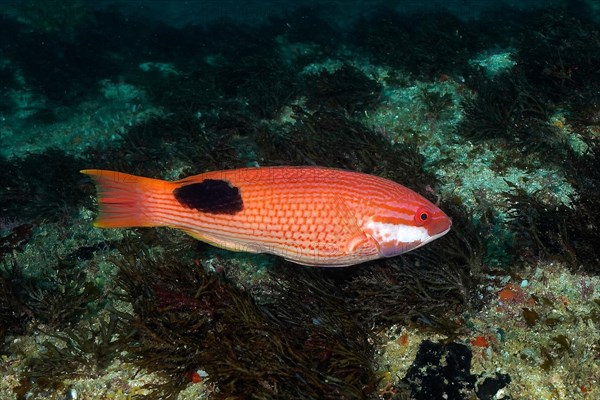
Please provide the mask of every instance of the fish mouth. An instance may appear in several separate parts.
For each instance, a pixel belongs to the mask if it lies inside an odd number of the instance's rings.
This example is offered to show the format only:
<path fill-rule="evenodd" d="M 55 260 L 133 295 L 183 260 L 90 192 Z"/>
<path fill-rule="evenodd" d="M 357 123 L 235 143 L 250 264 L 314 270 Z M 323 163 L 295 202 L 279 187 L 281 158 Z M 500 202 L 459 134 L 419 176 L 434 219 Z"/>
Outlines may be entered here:
<path fill-rule="evenodd" d="M 421 243 L 414 247 L 409 250 L 410 251 L 414 250 L 423 246 L 443 236 L 449 232 L 451 228 L 451 226 L 450 225 L 447 229 L 439 233 L 432 235 L 426 240 L 422 241 Z"/>
<path fill-rule="evenodd" d="M 439 233 L 433 235 L 424 243 L 430 242 L 439 238 L 443 236 L 448 233 L 451 229 L 451 223 L 450 226 L 445 230 Z"/>
<path fill-rule="evenodd" d="M 426 226 L 427 232 L 432 239 L 427 240 L 429 241 L 434 240 L 442 236 L 448 232 L 452 226 L 452 220 L 446 215 L 441 212 L 439 215 L 434 215 L 433 217 Z"/>

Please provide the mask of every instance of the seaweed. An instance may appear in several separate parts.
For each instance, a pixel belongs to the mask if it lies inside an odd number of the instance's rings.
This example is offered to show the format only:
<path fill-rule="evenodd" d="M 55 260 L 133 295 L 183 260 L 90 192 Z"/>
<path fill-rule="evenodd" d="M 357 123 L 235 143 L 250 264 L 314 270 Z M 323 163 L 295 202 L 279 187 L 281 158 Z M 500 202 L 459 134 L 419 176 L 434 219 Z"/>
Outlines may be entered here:
<path fill-rule="evenodd" d="M 515 241 L 520 244 L 516 250 L 518 255 L 527 260 L 531 261 L 537 258 L 560 260 L 576 271 L 582 269 L 587 272 L 596 274 L 600 273 L 598 269 L 600 258 L 597 245 L 598 237 L 597 230 L 600 225 L 600 203 L 595 195 L 583 192 L 578 199 L 572 199 L 571 205 L 549 206 L 532 198 L 518 189 L 514 189 L 508 196 L 512 205 L 510 215 L 510 227 L 516 234 Z M 585 215 L 585 222 L 580 218 Z"/>
<path fill-rule="evenodd" d="M 600 92 L 592 88 L 585 96 L 580 96 L 570 102 L 570 112 L 565 115 L 566 122 L 568 122 L 572 127 L 574 132 L 580 135 L 584 141 L 594 142 L 593 138 L 600 135 Z"/>
<path fill-rule="evenodd" d="M 21 224 L 18 220 L 5 217 L 0 220 L 0 261 L 2 261 L 6 255 L 11 254 L 15 251 L 21 251 L 30 240 L 32 236 L 33 228 L 33 224 Z"/>
<path fill-rule="evenodd" d="M 294 68 L 285 64 L 277 52 L 257 55 L 251 55 L 241 58 L 237 58 L 222 66 L 218 71 L 221 86 L 226 96 L 236 97 L 240 101 L 247 104 L 248 110 L 258 118 L 265 119 L 275 118 L 295 97 L 299 91 L 296 76 L 296 72 Z"/>
<path fill-rule="evenodd" d="M 352 34 L 352 38 L 355 43 L 361 47 L 372 57 L 374 61 L 396 67 L 402 67 L 404 52 L 409 43 L 408 34 L 404 27 L 406 21 L 404 17 L 392 9 L 384 9 L 379 11 L 369 19 L 363 19 L 359 20 Z"/>
<path fill-rule="evenodd" d="M 9 334 L 25 334 L 28 321 L 33 321 L 37 324 L 43 324 L 52 329 L 61 329 L 88 317 L 93 310 L 95 305 L 101 301 L 102 294 L 98 288 L 85 280 L 85 271 L 77 266 L 75 260 L 58 260 L 56 264 L 42 268 L 43 274 L 37 277 L 26 276 L 16 260 L 6 258 L 0 265 L 0 323 L 0 340 Z"/>
<path fill-rule="evenodd" d="M 467 61 L 473 53 L 483 47 L 479 40 L 479 32 L 473 32 L 471 27 L 452 14 L 443 11 L 438 13 L 417 14 L 410 17 L 412 22 L 408 25 L 411 29 L 409 40 L 411 50 L 408 56 L 408 70 L 418 75 L 437 78 L 442 73 L 453 75 L 462 75 L 467 69 Z M 419 21 L 416 25 L 413 21 Z"/>
<path fill-rule="evenodd" d="M 515 61 L 527 79 L 543 97 L 559 103 L 564 103 L 576 98 L 582 90 L 587 91 L 591 87 L 598 89 L 600 85 L 600 72 L 597 67 L 600 62 L 600 31 L 595 23 L 579 17 L 566 10 L 549 9 L 538 15 L 533 19 L 528 29 L 523 31 L 523 36 L 517 46 Z"/>
<path fill-rule="evenodd" d="M 25 157 L 9 161 L 0 158 L 0 185 L 5 189 L 0 192 L 0 208 L 6 216 L 14 216 L 18 215 L 20 219 L 38 221 L 45 219 L 51 221 L 65 221 L 75 213 L 77 205 L 83 201 L 84 193 L 79 187 L 80 175 L 78 171 L 84 167 L 83 159 L 65 154 L 62 150 L 51 148 L 40 154 L 31 154 Z"/>
<path fill-rule="evenodd" d="M 472 53 L 483 48 L 480 32 L 474 31 L 472 27 L 448 12 L 444 12 L 421 14 L 403 15 L 391 10 L 385 10 L 376 14 L 368 20 L 362 20 L 355 29 L 354 36 L 356 43 L 367 51 L 375 61 L 398 68 L 403 68 L 414 75 L 428 79 L 437 79 L 441 74 L 456 75 L 463 75 L 468 69 L 468 60 Z"/>
<path fill-rule="evenodd" d="M 430 90 L 423 88 L 419 94 L 419 99 L 425 106 L 427 119 L 434 121 L 438 120 L 445 111 L 453 104 L 452 99 L 452 95 L 448 93 L 443 94 L 439 92 L 434 90 Z"/>
<path fill-rule="evenodd" d="M 202 63 L 198 63 L 191 72 L 164 75 L 159 71 L 148 71 L 136 76 L 132 77 L 133 82 L 144 88 L 152 100 L 166 108 L 169 112 L 185 116 L 196 115 L 215 109 L 227 109 L 235 105 L 233 101 L 223 99 L 223 89 L 215 67 Z"/>
<path fill-rule="evenodd" d="M 371 365 L 372 349 L 365 333 L 358 330 L 350 315 L 345 315 L 345 321 L 355 327 L 340 337 L 341 331 L 327 325 L 285 316 L 282 309 L 287 300 L 268 305 L 259 305 L 245 292 L 228 283 L 222 276 L 207 273 L 199 266 L 171 255 L 159 258 L 152 257 L 148 250 L 125 243 L 122 249 L 122 258 L 113 260 L 119 268 L 118 284 L 122 291 L 122 298 L 133 305 L 134 313 L 127 317 L 137 333 L 125 344 L 129 361 L 149 371 L 160 373 L 164 381 L 153 386 L 152 398 L 174 398 L 179 391 L 189 383 L 191 372 L 201 370 L 207 373 L 209 382 L 215 386 L 214 398 L 248 397 L 261 398 L 362 398 L 375 389 L 376 381 Z M 301 299 L 295 299 L 294 304 L 302 304 Z M 339 305 L 342 299 L 337 299 L 335 305 Z"/>
<path fill-rule="evenodd" d="M 43 323 L 52 328 L 61 328 L 76 322 L 85 317 L 87 313 L 91 311 L 91 305 L 101 299 L 103 293 L 93 284 L 86 281 L 86 272 L 74 261 L 59 260 L 58 264 L 54 266 L 54 274 L 50 276 L 45 276 L 26 281 L 20 289 L 19 297 L 30 310 L 37 321 Z"/>
<path fill-rule="evenodd" d="M 553 142 L 556 136 L 552 126 L 548 121 L 552 105 L 537 97 L 534 88 L 521 75 L 510 73 L 505 73 L 492 80 L 486 79 L 473 81 L 472 85 L 477 94 L 474 98 L 466 100 L 464 104 L 465 116 L 459 127 L 459 131 L 468 138 L 474 140 L 501 140 L 510 143 L 533 147 L 548 148 Z"/>
<path fill-rule="evenodd" d="M 97 376 L 101 375 L 120 352 L 124 342 L 128 340 L 133 331 L 128 331 L 121 318 L 117 312 L 108 312 L 93 319 L 82 321 L 76 326 L 66 331 L 44 332 L 48 338 L 42 342 L 40 354 L 27 360 L 28 378 L 36 383 L 42 389 L 47 385 L 60 386 L 62 381 L 66 378 Z"/>
<path fill-rule="evenodd" d="M 325 70 L 315 74 L 308 75 L 305 79 L 305 85 L 308 96 L 306 103 L 307 107 L 313 110 L 324 108 L 330 111 L 336 111 L 341 110 L 345 111 L 350 115 L 363 112 L 374 109 L 378 103 L 381 97 L 382 87 L 380 83 L 367 77 L 358 69 L 348 64 L 344 64 L 343 66 L 333 72 Z"/>
<path fill-rule="evenodd" d="M 515 188 L 510 192 L 506 193 L 506 197 L 509 205 L 509 227 L 515 234 L 515 241 L 519 243 L 519 247 L 515 249 L 518 256 L 530 262 L 535 262 L 541 257 L 548 257 L 552 252 L 556 252 L 559 248 L 550 245 L 550 237 L 546 234 L 551 233 L 560 232 L 560 218 L 558 218 L 560 214 L 557 210 L 551 210 L 554 212 L 546 213 L 547 207 L 540 202 L 533 200 L 523 189 Z"/>
<path fill-rule="evenodd" d="M 16 334 L 20 335 L 25 333 L 27 323 L 32 317 L 31 312 L 23 302 L 17 297 L 16 288 L 14 284 L 15 280 L 22 276 L 21 271 L 17 264 L 13 262 L 9 263 L 3 262 L 0 266 L 0 349 L 4 347 L 4 340 L 6 336 Z"/>
<path fill-rule="evenodd" d="M 599 274 L 600 253 L 598 249 L 598 228 L 600 224 L 600 201 L 596 194 L 600 187 L 600 147 L 595 138 L 594 123 L 595 113 L 593 103 L 589 108 L 580 109 L 579 117 L 575 116 L 574 128 L 583 141 L 585 149 L 582 153 L 567 147 L 566 163 L 562 165 L 567 181 L 575 188 L 576 194 L 572 195 L 569 204 L 549 206 L 538 199 L 527 195 L 523 189 L 513 188 L 508 195 L 512 230 L 516 233 L 516 241 L 519 245 L 516 253 L 525 258 L 540 257 L 547 259 L 557 259 L 564 262 L 573 270 L 583 270 L 588 273 Z"/>

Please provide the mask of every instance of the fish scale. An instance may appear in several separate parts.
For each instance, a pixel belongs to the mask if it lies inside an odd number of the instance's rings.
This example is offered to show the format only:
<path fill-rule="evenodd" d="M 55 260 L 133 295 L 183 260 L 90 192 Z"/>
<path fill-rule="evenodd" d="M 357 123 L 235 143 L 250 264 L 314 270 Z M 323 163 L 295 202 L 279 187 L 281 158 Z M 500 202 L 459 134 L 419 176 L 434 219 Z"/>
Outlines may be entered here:
<path fill-rule="evenodd" d="M 271 167 L 213 171 L 172 182 L 101 170 L 82 170 L 93 178 L 98 188 L 100 214 L 94 225 L 100 227 L 165 226 L 182 230 L 198 239 L 229 250 L 272 253 L 299 264 L 321 266 L 347 266 L 386 256 L 393 256 L 420 246 L 446 233 L 450 228 L 450 219 L 438 208 L 420 195 L 397 183 L 375 176 L 349 171 L 317 167 Z"/>

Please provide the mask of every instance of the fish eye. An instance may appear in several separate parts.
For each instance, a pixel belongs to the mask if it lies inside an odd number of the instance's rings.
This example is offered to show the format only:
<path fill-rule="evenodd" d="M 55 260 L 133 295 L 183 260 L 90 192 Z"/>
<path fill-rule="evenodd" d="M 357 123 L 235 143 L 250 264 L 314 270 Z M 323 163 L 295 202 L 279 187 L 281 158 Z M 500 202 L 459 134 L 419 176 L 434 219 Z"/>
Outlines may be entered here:
<path fill-rule="evenodd" d="M 416 213 L 415 212 L 414 220 L 417 225 L 423 225 L 427 223 L 430 219 L 430 211 L 426 208 L 422 208 L 424 207 L 418 209 Z"/>

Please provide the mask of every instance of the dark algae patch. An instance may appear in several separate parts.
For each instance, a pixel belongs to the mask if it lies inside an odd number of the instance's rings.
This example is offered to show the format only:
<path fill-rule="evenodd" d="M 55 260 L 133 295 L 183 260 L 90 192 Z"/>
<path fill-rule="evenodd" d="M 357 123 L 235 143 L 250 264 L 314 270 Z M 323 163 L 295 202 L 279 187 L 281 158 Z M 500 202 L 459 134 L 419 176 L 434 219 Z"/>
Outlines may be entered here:
<path fill-rule="evenodd" d="M 214 398 L 244 397 L 319 398 L 363 398 L 376 389 L 376 380 L 371 362 L 373 349 L 365 334 L 354 320 L 337 308 L 340 299 L 326 299 L 321 302 L 334 301 L 338 302 L 322 312 L 323 324 L 300 318 L 292 313 L 310 314 L 310 308 L 292 295 L 281 302 L 288 306 L 276 303 L 265 305 L 258 304 L 247 293 L 232 286 L 225 276 L 207 274 L 203 269 L 180 262 L 171 255 L 166 259 L 152 260 L 145 252 L 132 248 L 123 248 L 123 258 L 115 261 L 120 271 L 117 279 L 126 299 L 132 303 L 134 312 L 124 317 L 135 332 L 125 347 L 131 362 L 150 371 L 156 371 L 165 379 L 164 383 L 157 385 L 151 398 L 170 398 L 189 383 L 189 373 L 200 369 L 210 376 Z M 352 332 L 346 339 L 340 341 L 340 332 Z"/>

